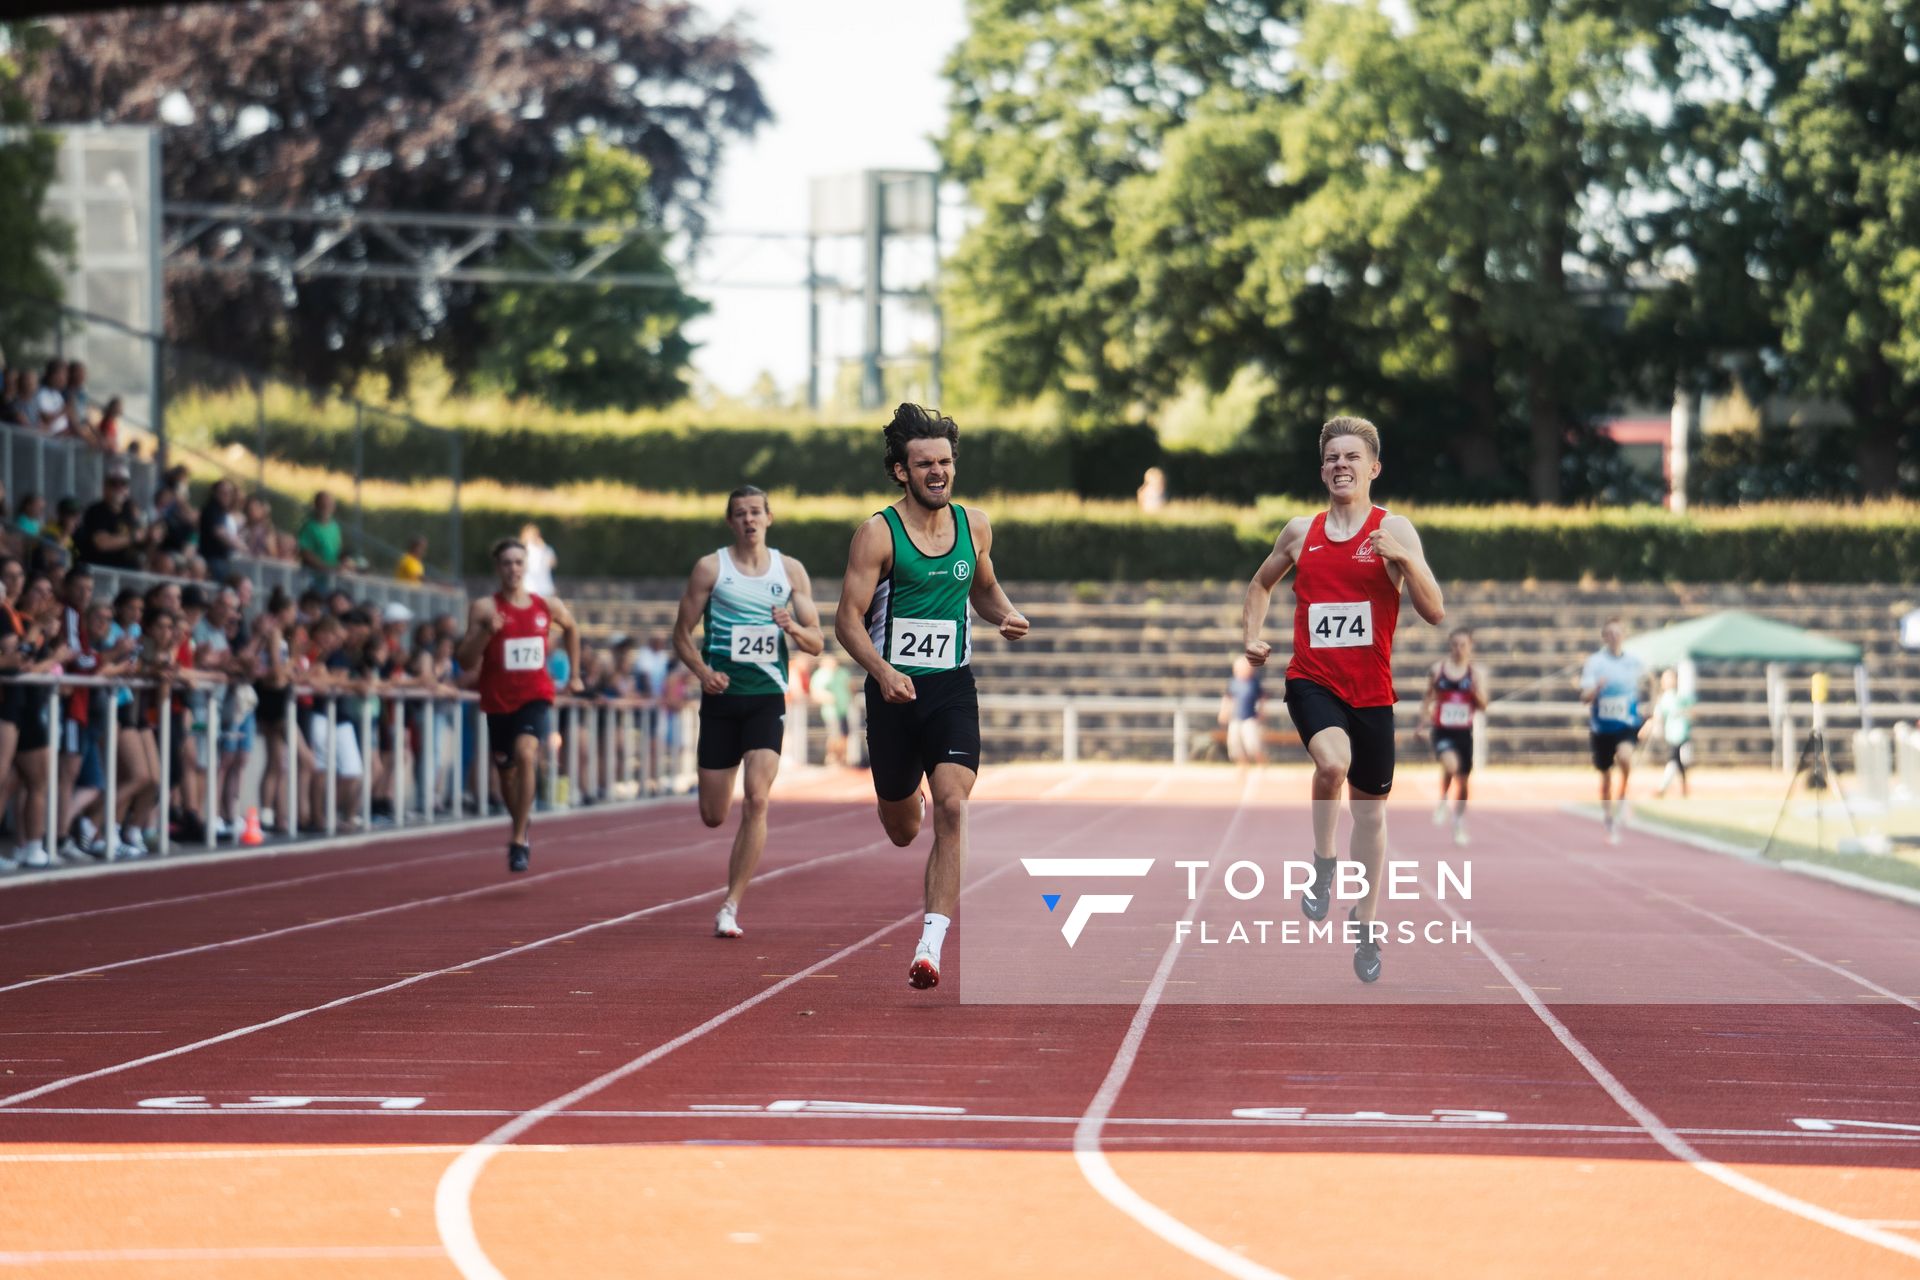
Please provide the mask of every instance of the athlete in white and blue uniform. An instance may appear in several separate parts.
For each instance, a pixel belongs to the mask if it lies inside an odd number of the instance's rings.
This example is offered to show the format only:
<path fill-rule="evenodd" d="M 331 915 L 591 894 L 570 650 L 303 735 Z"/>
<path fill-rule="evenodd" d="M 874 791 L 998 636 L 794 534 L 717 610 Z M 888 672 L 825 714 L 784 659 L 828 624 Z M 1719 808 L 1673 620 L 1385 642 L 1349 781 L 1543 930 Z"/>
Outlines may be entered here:
<path fill-rule="evenodd" d="M 778 771 L 784 736 L 791 650 L 818 656 L 825 644 L 808 576 L 802 563 L 767 546 L 766 537 L 772 518 L 766 493 L 745 484 L 728 495 L 727 520 L 735 540 L 698 561 L 680 603 L 674 633 L 674 648 L 702 687 L 697 758 L 700 815 L 707 827 L 719 827 L 728 817 L 736 777 L 744 763 L 743 812 L 730 857 L 728 894 L 715 918 L 715 936 L 734 939 L 744 934 L 737 919 L 741 900 L 765 847 L 769 790 Z"/>
<path fill-rule="evenodd" d="M 1600 776 L 1599 783 L 1601 806 L 1609 843 L 1619 843 L 1618 812 L 1612 790 L 1612 774 L 1617 769 L 1620 776 L 1618 806 L 1624 806 L 1635 745 L 1645 720 L 1641 705 L 1650 681 L 1646 664 L 1623 649 L 1624 630 L 1618 619 L 1609 619 L 1602 629 L 1603 648 L 1587 658 L 1580 680 L 1581 700 L 1589 707 L 1591 759 Z"/>

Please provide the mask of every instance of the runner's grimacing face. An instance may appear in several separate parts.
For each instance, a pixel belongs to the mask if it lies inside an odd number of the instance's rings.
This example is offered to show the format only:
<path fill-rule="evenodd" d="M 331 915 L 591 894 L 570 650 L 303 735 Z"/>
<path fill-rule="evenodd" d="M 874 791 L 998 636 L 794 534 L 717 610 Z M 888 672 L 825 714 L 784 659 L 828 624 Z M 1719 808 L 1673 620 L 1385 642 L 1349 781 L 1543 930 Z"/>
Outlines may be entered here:
<path fill-rule="evenodd" d="M 906 453 L 907 459 L 905 468 L 909 493 L 920 506 L 934 511 L 948 505 L 956 467 L 950 443 L 943 439 L 917 439 L 908 442 Z"/>
<path fill-rule="evenodd" d="M 753 546 L 762 541 L 771 522 L 770 514 L 766 508 L 765 500 L 757 496 L 736 499 L 730 504 L 728 522 L 740 545 Z"/>
<path fill-rule="evenodd" d="M 526 568 L 526 557 L 524 552 L 517 548 L 509 548 L 496 558 L 496 568 L 502 588 L 509 592 L 518 592 L 523 581 Z"/>
<path fill-rule="evenodd" d="M 1336 498 L 1354 497 L 1366 492 L 1372 480 L 1379 474 L 1380 464 L 1363 439 L 1356 436 L 1339 436 L 1328 441 L 1323 452 L 1321 475 L 1330 495 Z"/>

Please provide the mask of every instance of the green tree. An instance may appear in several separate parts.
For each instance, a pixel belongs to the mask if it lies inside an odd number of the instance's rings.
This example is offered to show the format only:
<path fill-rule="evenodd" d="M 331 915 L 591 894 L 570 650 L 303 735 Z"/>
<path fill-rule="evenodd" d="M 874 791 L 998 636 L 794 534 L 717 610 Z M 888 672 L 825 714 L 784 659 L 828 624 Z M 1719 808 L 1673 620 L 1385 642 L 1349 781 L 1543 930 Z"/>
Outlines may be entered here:
<path fill-rule="evenodd" d="M 951 335 L 947 380 L 966 398 L 1021 400 L 1054 393 L 1074 416 L 1110 415 L 1134 409 L 1143 384 L 1133 356 L 1139 344 L 1114 341 L 1117 317 L 1131 314 L 1137 285 L 1128 272 L 1113 265 L 1117 191 L 1127 180 L 1153 171 L 1168 134 L 1206 102 L 1250 104 L 1279 92 L 1283 24 L 1300 0 L 969 0 L 969 34 L 949 62 L 949 126 L 940 146 L 949 174 L 964 184 L 980 216 L 947 264 L 946 317 Z M 1158 386 L 1160 371 L 1152 369 L 1144 384 Z"/>
<path fill-rule="evenodd" d="M 663 277 L 658 288 L 627 285 L 511 287 L 498 290 L 487 304 L 485 329 L 496 336 L 486 358 L 486 371 L 508 391 L 576 409 L 618 408 L 628 410 L 671 404 L 688 394 L 687 368 L 694 348 L 684 332 L 687 322 L 711 309 L 681 289 L 665 252 L 665 240 L 652 199 L 649 166 L 640 157 L 589 136 L 571 149 L 568 167 L 539 198 L 541 216 L 562 220 L 637 223 L 640 229 L 603 264 L 605 271 Z M 622 233 L 608 230 L 587 237 L 588 253 L 617 242 Z"/>
<path fill-rule="evenodd" d="M 1871 496 L 1890 493 L 1920 465 L 1920 72 L 1920 4 L 1910 0 L 1805 0 L 1783 11 L 1774 49 L 1774 91 L 1766 127 L 1768 173 L 1785 233 L 1767 245 L 1766 275 L 1777 291 L 1777 317 L 1794 381 L 1804 390 L 1840 400 L 1855 418 L 1855 456 L 1861 487 Z"/>
<path fill-rule="evenodd" d="M 1297 52 L 1301 100 L 1278 115 L 1278 179 L 1307 191 L 1264 233 L 1248 278 L 1277 330 L 1295 324 L 1300 302 L 1331 291 L 1333 312 L 1373 339 L 1384 386 L 1427 386 L 1440 394 L 1447 451 L 1462 477 L 1479 485 L 1500 479 L 1516 452 L 1524 458 L 1525 489 L 1536 502 L 1561 498 L 1563 455 L 1584 413 L 1603 408 L 1616 367 L 1617 293 L 1648 255 L 1630 208 L 1633 192 L 1660 187 L 1666 135 L 1644 104 L 1673 86 L 1683 5 L 1665 0 L 1415 0 L 1391 13 L 1379 4 L 1317 3 L 1303 27 Z"/>
<path fill-rule="evenodd" d="M 58 313 L 33 299 L 58 301 L 63 291 L 58 263 L 71 255 L 73 241 L 71 228 L 45 212 L 45 199 L 56 175 L 56 143 L 51 135 L 31 128 L 32 108 L 20 85 L 36 56 L 47 47 L 45 29 L 20 23 L 0 27 L 0 150 L 0 333 L 10 345 L 8 356 L 18 362 L 22 354 L 13 344 L 52 336 Z"/>

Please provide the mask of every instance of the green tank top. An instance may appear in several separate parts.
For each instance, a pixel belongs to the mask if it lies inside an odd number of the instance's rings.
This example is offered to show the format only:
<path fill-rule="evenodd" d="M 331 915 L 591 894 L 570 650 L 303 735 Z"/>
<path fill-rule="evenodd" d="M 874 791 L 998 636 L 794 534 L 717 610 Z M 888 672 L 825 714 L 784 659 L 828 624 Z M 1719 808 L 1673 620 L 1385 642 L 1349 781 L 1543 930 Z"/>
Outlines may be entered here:
<path fill-rule="evenodd" d="M 868 632 L 877 650 L 894 668 L 909 676 L 934 674 L 968 666 L 971 656 L 969 594 L 977 561 L 965 508 L 951 505 L 957 531 L 952 549 L 942 556 L 929 556 L 916 547 L 892 506 L 882 511 L 892 537 L 892 570 L 878 586 L 866 616 Z"/>
<path fill-rule="evenodd" d="M 729 676 L 728 695 L 784 694 L 787 690 L 789 653 L 785 635 L 771 619 L 774 607 L 791 608 L 791 584 L 780 552 L 769 549 L 769 567 L 760 577 L 743 574 L 724 547 L 717 551 L 719 574 L 705 608 L 703 654 L 710 668 Z"/>

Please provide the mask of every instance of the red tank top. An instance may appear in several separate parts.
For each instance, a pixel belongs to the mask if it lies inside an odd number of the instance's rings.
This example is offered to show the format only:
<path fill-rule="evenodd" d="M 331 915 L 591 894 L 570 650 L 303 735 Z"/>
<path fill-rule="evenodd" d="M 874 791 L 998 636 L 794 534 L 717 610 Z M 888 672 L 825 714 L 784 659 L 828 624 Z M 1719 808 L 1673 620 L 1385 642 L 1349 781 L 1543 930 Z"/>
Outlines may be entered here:
<path fill-rule="evenodd" d="M 482 662 L 478 685 L 481 711 L 490 714 L 506 714 L 534 701 L 553 701 L 555 690 L 548 668 L 548 646 L 551 618 L 547 605 L 539 595 L 532 595 L 527 606 L 515 607 L 497 592 L 494 599 L 501 625 L 489 640 Z"/>
<path fill-rule="evenodd" d="M 1323 686 L 1353 707 L 1392 706 L 1396 700 L 1391 669 L 1391 646 L 1399 610 L 1400 591 L 1389 575 L 1387 562 L 1375 553 L 1369 539 L 1387 514 L 1386 509 L 1375 506 L 1356 535 L 1337 543 L 1326 536 L 1326 512 L 1314 516 L 1298 557 L 1295 584 L 1294 648 L 1286 678 L 1308 680 Z"/>
<path fill-rule="evenodd" d="M 1473 726 L 1473 715 L 1477 708 L 1471 667 L 1458 679 L 1447 677 L 1444 662 L 1433 677 L 1434 695 L 1433 727 L 1450 731 L 1470 731 Z"/>

